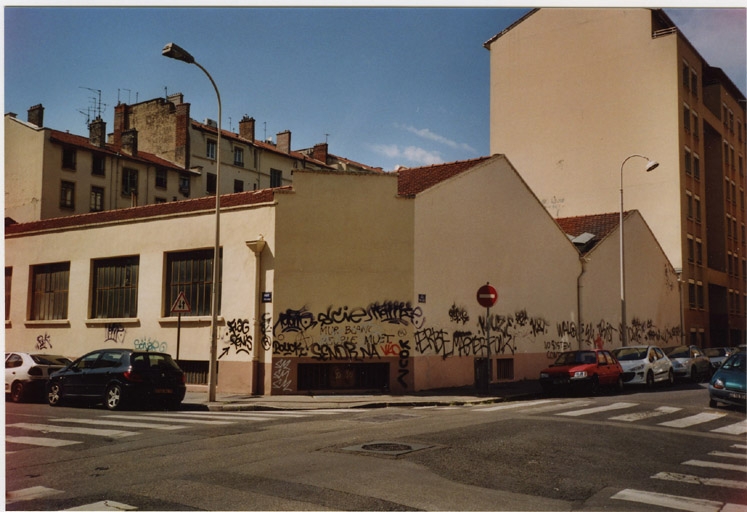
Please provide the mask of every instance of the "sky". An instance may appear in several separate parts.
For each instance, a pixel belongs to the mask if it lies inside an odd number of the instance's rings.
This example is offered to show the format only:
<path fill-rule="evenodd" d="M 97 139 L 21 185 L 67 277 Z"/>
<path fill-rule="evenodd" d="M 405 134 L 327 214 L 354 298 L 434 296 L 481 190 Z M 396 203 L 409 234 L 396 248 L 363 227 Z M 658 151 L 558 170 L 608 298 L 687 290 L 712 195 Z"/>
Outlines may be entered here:
<path fill-rule="evenodd" d="M 416 167 L 489 155 L 489 53 L 482 44 L 530 11 L 525 8 L 309 7 L 159 7 L 17 7 L 3 6 L 4 47 L 3 113 L 13 112 L 25 121 L 29 106 L 43 104 L 45 127 L 87 136 L 87 121 L 100 112 L 112 132 L 114 108 L 118 102 L 134 103 L 180 92 L 191 106 L 191 117 L 199 121 L 217 118 L 217 99 L 211 84 L 200 68 L 161 56 L 163 45 L 172 41 L 190 52 L 215 80 L 221 96 L 223 128 L 238 133 L 238 122 L 245 114 L 256 119 L 256 137 L 276 140 L 276 133 L 290 129 L 292 150 L 306 148 L 327 141 L 330 153 L 389 171 L 399 166 Z M 722 68 L 744 94 L 746 89 L 745 9 L 664 8 L 670 17 L 710 65 Z"/>

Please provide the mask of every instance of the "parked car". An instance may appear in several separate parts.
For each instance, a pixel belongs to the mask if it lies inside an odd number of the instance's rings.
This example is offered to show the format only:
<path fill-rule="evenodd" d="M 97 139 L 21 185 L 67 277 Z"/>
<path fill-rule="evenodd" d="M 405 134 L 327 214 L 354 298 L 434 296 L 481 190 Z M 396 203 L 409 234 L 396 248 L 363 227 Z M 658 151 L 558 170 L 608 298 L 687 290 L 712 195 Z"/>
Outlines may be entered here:
<path fill-rule="evenodd" d="M 597 393 L 600 387 L 612 387 L 620 391 L 623 387 L 623 370 L 617 359 L 607 350 L 579 350 L 562 353 L 551 366 L 543 370 L 540 374 L 540 384 L 546 393 L 562 389 L 575 389 L 584 388 L 593 393 Z"/>
<path fill-rule="evenodd" d="M 5 392 L 13 402 L 19 402 L 33 398 L 42 398 L 47 380 L 51 373 L 62 368 L 71 363 L 70 359 L 63 356 L 40 353 L 10 352 L 5 354 Z"/>
<path fill-rule="evenodd" d="M 664 348 L 664 351 L 671 361 L 674 369 L 675 377 L 688 378 L 693 382 L 707 381 L 710 377 L 712 372 L 711 364 L 709 360 L 697 346 L 692 346 L 683 345 Z"/>
<path fill-rule="evenodd" d="M 747 352 L 737 352 L 728 358 L 713 375 L 708 386 L 710 399 L 710 407 L 716 408 L 719 403 L 738 405 L 737 406 L 747 410 Z"/>
<path fill-rule="evenodd" d="M 660 348 L 652 345 L 640 345 L 615 349 L 612 353 L 616 357 L 623 369 L 623 380 L 625 384 L 634 385 L 645 384 L 650 389 L 658 382 L 674 383 L 674 372 L 672 363 Z"/>
<path fill-rule="evenodd" d="M 705 348 L 701 351 L 709 358 L 712 368 L 712 372 L 719 368 L 724 361 L 734 352 L 734 349 L 727 347 L 716 347 L 712 348 Z"/>
<path fill-rule="evenodd" d="M 149 352 L 126 349 L 104 349 L 91 352 L 81 357 L 65 368 L 52 374 L 47 385 L 47 400 L 50 406 L 56 406 L 72 398 L 84 399 L 98 403 L 103 402 L 106 408 L 114 410 L 128 404 L 139 402 L 145 404 L 156 401 L 169 407 L 177 407 L 184 398 L 186 390 L 185 375 L 169 354 L 157 352 Z"/>

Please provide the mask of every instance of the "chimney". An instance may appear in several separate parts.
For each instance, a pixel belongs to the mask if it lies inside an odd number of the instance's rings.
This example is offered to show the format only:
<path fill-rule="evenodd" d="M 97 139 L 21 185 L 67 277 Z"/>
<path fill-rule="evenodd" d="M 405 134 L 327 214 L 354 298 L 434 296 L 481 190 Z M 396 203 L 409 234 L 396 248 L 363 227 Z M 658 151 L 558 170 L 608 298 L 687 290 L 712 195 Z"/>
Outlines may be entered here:
<path fill-rule="evenodd" d="M 123 132 L 121 136 L 121 145 L 122 151 L 129 154 L 133 156 L 137 156 L 137 144 L 138 138 L 136 129 L 131 129 Z"/>
<path fill-rule="evenodd" d="M 115 147 L 120 147 L 122 142 L 122 136 L 128 125 L 128 106 L 125 104 L 119 104 L 115 106 L 114 113 L 114 129 L 112 142 Z"/>
<path fill-rule="evenodd" d="M 255 120 L 253 117 L 249 117 L 245 115 L 239 122 L 239 135 L 243 138 L 248 140 L 253 143 L 255 139 Z"/>
<path fill-rule="evenodd" d="M 167 101 L 174 104 L 175 106 L 183 103 L 183 93 L 175 93 L 167 96 Z"/>
<path fill-rule="evenodd" d="M 325 143 L 321 143 L 317 144 L 313 147 L 312 154 L 312 158 L 327 164 L 328 149 L 328 145 L 325 141 Z"/>
<path fill-rule="evenodd" d="M 43 127 L 44 108 L 41 103 L 37 105 L 33 106 L 28 109 L 28 122 L 35 125 L 40 128 Z"/>
<path fill-rule="evenodd" d="M 89 140 L 91 144 L 97 147 L 104 148 L 106 141 L 106 123 L 99 116 L 89 124 Z"/>
<path fill-rule="evenodd" d="M 285 153 L 290 153 L 291 149 L 291 132 L 287 130 L 277 134 L 277 149 Z"/>

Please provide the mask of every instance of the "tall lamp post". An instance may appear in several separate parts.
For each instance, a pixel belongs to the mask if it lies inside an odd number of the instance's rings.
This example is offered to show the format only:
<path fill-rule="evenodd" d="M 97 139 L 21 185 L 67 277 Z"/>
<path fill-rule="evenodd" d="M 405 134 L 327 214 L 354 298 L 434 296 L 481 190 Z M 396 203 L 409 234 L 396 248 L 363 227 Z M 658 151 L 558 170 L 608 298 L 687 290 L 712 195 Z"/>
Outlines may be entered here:
<path fill-rule="evenodd" d="M 646 171 L 650 172 L 659 166 L 659 163 L 639 154 L 634 154 L 629 156 L 622 162 L 620 170 L 620 225 L 619 229 L 620 235 L 620 287 L 621 309 L 621 338 L 622 346 L 627 346 L 627 327 L 626 312 L 625 289 L 624 264 L 624 239 L 623 220 L 624 216 L 623 197 L 623 169 L 627 161 L 635 157 L 647 160 Z"/>
<path fill-rule="evenodd" d="M 213 86 L 217 95 L 218 109 L 216 155 L 215 227 L 215 238 L 211 298 L 211 337 L 209 371 L 209 384 L 208 401 L 213 402 L 216 398 L 217 370 L 217 336 L 218 288 L 220 257 L 220 159 L 221 124 L 222 112 L 220 94 L 215 82 L 207 70 L 195 60 L 191 54 L 174 43 L 168 43 L 162 50 L 162 55 L 171 58 L 195 65 L 205 73 Z"/>

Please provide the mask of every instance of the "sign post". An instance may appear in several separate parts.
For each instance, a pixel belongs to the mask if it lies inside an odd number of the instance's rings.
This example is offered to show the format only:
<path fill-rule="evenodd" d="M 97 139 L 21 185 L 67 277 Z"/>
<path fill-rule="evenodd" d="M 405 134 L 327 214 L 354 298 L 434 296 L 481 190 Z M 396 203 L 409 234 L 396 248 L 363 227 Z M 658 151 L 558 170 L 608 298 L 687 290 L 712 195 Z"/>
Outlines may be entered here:
<path fill-rule="evenodd" d="M 177 339 L 176 360 L 179 360 L 180 339 L 181 319 L 181 313 L 191 313 L 191 307 L 185 295 L 184 291 L 180 291 L 174 303 L 171 308 L 171 313 L 178 313 L 177 330 Z"/>
<path fill-rule="evenodd" d="M 497 302 L 498 296 L 497 290 L 488 283 L 478 289 L 476 297 L 479 304 L 486 308 L 486 317 L 485 321 L 486 339 L 487 358 L 481 358 L 476 361 L 475 384 L 477 389 L 485 392 L 489 391 L 489 385 L 492 379 L 492 369 L 490 339 L 490 308 Z"/>

